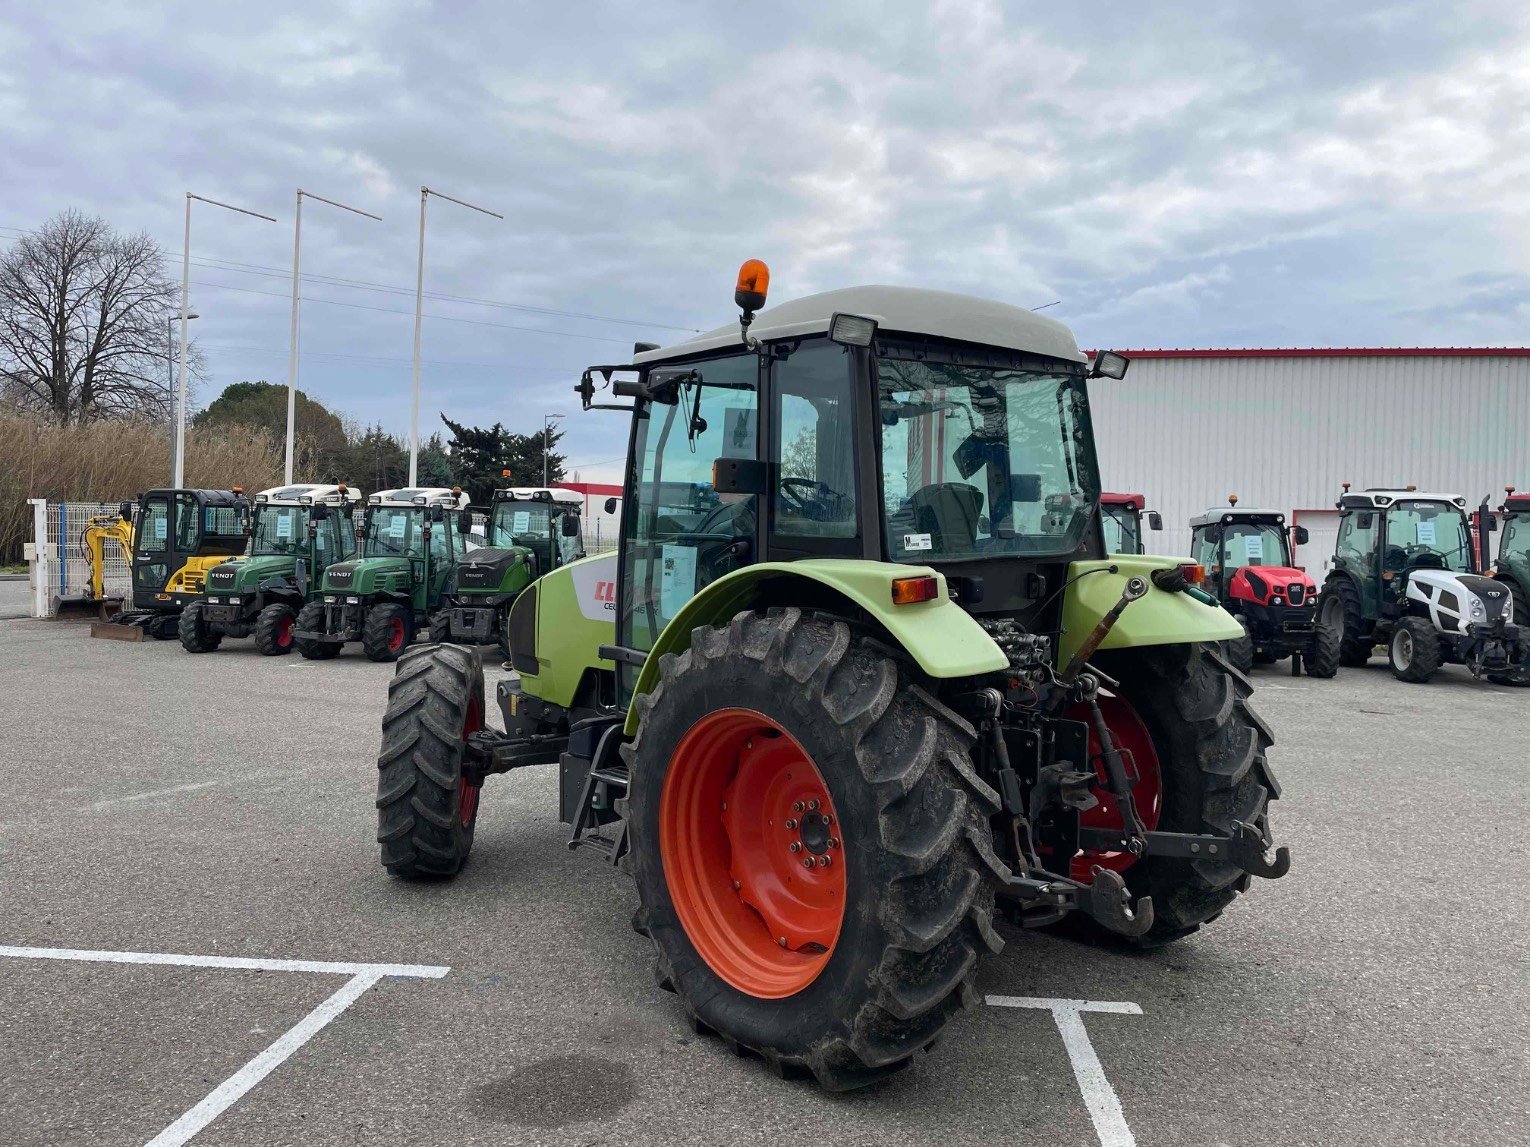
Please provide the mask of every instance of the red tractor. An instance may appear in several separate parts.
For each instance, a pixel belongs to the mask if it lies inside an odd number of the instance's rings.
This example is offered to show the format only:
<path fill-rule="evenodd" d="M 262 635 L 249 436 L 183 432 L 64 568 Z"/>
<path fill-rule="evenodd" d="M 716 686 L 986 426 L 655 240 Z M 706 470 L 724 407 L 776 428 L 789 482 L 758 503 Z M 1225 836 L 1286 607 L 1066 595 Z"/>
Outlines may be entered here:
<path fill-rule="evenodd" d="M 1239 509 L 1237 495 L 1231 495 L 1227 507 L 1211 509 L 1191 520 L 1193 556 L 1208 572 L 1203 588 L 1216 596 L 1222 606 L 1237 618 L 1245 634 L 1225 644 L 1229 660 L 1245 674 L 1256 664 L 1269 664 L 1290 656 L 1293 677 L 1304 669 L 1310 677 L 1333 678 L 1339 666 L 1342 631 L 1319 620 L 1317 584 L 1303 569 L 1293 565 L 1284 514 L 1276 511 Z M 1307 541 L 1306 527 L 1296 526 L 1297 544 Z"/>
<path fill-rule="evenodd" d="M 1105 552 L 1138 555 L 1145 553 L 1142 529 L 1144 517 L 1149 528 L 1155 531 L 1162 530 L 1162 516 L 1157 510 L 1144 513 L 1146 500 L 1143 494 L 1103 492 L 1099 503 L 1105 542 Z"/>

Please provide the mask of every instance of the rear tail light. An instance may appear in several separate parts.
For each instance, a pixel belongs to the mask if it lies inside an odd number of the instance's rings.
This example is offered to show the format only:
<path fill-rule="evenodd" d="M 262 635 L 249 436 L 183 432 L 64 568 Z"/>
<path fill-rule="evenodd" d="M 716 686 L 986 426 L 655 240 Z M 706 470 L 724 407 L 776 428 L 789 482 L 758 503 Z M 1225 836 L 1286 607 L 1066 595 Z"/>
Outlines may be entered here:
<path fill-rule="evenodd" d="M 894 579 L 891 584 L 892 604 L 897 605 L 912 604 L 936 599 L 939 595 L 938 581 L 934 575 Z"/>

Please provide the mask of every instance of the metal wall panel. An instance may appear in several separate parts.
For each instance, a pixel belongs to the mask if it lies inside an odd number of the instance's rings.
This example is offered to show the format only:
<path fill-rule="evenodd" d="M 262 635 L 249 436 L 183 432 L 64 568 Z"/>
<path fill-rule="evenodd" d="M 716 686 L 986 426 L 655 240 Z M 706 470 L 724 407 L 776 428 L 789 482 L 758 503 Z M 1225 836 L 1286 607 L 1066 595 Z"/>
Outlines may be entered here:
<path fill-rule="evenodd" d="M 1415 482 L 1422 489 L 1462 494 L 1473 507 L 1487 493 L 1497 502 L 1506 483 L 1530 489 L 1530 356 L 1379 356 L 1354 357 L 1135 358 L 1124 380 L 1096 379 L 1090 385 L 1104 489 L 1146 494 L 1149 507 L 1163 511 L 1165 531 L 1146 535 L 1150 552 L 1188 554 L 1188 519 L 1236 492 L 1244 506 L 1285 510 L 1332 509 L 1345 480 L 1358 488 Z M 1316 530 L 1302 559 L 1315 573 L 1329 555 L 1319 552 L 1319 538 L 1333 535 Z"/>

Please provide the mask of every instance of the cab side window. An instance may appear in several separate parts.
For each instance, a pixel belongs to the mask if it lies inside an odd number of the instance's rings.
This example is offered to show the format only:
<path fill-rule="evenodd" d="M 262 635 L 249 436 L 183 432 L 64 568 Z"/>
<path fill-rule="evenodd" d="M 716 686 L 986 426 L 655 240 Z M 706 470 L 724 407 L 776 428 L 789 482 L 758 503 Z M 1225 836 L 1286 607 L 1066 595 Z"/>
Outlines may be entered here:
<path fill-rule="evenodd" d="M 1335 549 L 1342 555 L 1357 561 L 1367 561 L 1374 552 L 1377 541 L 1377 522 L 1379 515 L 1372 513 L 1352 512 L 1345 515 L 1341 521 Z"/>
<path fill-rule="evenodd" d="M 773 367 L 778 429 L 774 453 L 775 495 L 771 504 L 773 533 L 784 538 L 855 538 L 858 532 L 855 501 L 855 450 L 851 389 L 851 358 L 848 349 L 832 343 L 821 343 L 801 348 Z"/>

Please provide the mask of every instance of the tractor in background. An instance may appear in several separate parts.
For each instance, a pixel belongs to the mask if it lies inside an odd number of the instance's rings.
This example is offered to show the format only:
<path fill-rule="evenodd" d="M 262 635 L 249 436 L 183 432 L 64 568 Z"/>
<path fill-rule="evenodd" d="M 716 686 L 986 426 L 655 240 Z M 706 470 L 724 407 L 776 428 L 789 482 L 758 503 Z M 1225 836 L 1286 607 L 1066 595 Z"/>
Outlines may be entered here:
<path fill-rule="evenodd" d="M 1513 622 L 1514 594 L 1505 582 L 1481 575 L 1462 495 L 1419 492 L 1416 486 L 1371 488 L 1355 493 L 1347 482 L 1336 505 L 1341 512 L 1335 554 L 1323 593 L 1324 622 L 1342 628 L 1341 659 L 1345 665 L 1364 666 L 1378 643 L 1386 646 L 1391 669 L 1398 680 L 1425 683 L 1448 661 L 1466 666 L 1473 676 L 1506 685 L 1530 685 L 1530 630 Z"/>
<path fill-rule="evenodd" d="M 240 487 L 225 490 L 193 489 L 152 489 L 141 494 L 136 502 L 122 501 L 117 516 L 92 518 L 81 533 L 80 546 L 90 565 L 90 588 L 88 597 L 60 600 L 60 616 L 84 606 L 105 612 L 116 602 L 104 595 L 105 543 L 113 540 L 126 554 L 130 570 L 130 595 L 122 610 L 92 629 L 92 635 L 138 641 L 146 635 L 162 641 L 176 636 L 180 612 L 202 594 L 207 571 L 247 549 L 249 503 Z"/>
<path fill-rule="evenodd" d="M 506 625 L 513 602 L 525 588 L 543 574 L 584 556 L 580 514 L 584 500 L 578 493 L 554 488 L 508 488 L 494 491 L 486 531 L 486 546 L 468 551 L 458 568 L 455 591 L 443 602 L 447 613 L 446 639 L 459 644 L 498 644 L 504 661 L 510 660 Z"/>
<path fill-rule="evenodd" d="M 1294 566 L 1284 514 L 1277 511 L 1239 508 L 1237 495 L 1231 495 L 1226 507 L 1214 507 L 1191 520 L 1193 557 L 1207 570 L 1206 588 L 1236 620 L 1243 634 L 1227 644 L 1228 659 L 1246 674 L 1257 664 L 1271 664 L 1289 656 L 1293 677 L 1304 671 L 1311 677 L 1334 678 L 1340 665 L 1341 628 L 1322 622 L 1318 611 L 1319 591 L 1315 582 L 1302 568 Z M 1297 545 L 1309 540 L 1305 526 L 1295 527 Z"/>
<path fill-rule="evenodd" d="M 465 552 L 464 537 L 473 526 L 466 494 L 456 488 L 399 488 L 369 495 L 360 531 L 360 557 L 328 565 L 318 589 L 298 614 L 293 638 L 302 657 L 312 660 L 333 659 L 347 643 L 360 642 L 367 657 L 374 661 L 395 661 L 421 629 L 428 629 L 431 642 L 445 641 L 447 630 L 446 602 L 454 590 L 458 566 Z"/>
<path fill-rule="evenodd" d="M 1105 552 L 1138 555 L 1145 553 L 1142 525 L 1145 518 L 1150 530 L 1161 531 L 1163 527 L 1161 512 L 1157 511 L 1145 511 L 1145 495 L 1104 492 L 1100 496 L 1101 523 L 1105 536 Z"/>
<path fill-rule="evenodd" d="M 324 572 L 332 563 L 355 557 L 356 541 L 351 512 L 362 495 L 345 485 L 304 484 L 272 488 L 254 495 L 249 556 L 233 558 L 207 570 L 204 593 L 182 611 L 177 628 L 182 647 L 191 653 L 216 651 L 224 637 L 240 638 L 253 635 L 255 648 L 263 655 L 281 655 L 292 651 L 297 613 L 318 591 Z"/>
<path fill-rule="evenodd" d="M 621 411 L 631 428 L 619 549 L 545 573 L 512 606 L 508 639 L 518 676 L 495 690 L 503 730 L 489 724 L 482 668 L 474 651 L 447 644 L 411 649 L 396 668 L 383 720 L 377 789 L 381 862 L 397 878 L 451 877 L 468 861 L 485 777 L 530 766 L 554 765 L 570 843 L 620 865 L 636 880 L 635 928 L 654 946 L 659 986 L 676 993 L 696 1030 L 834 1090 L 865 1086 L 908 1065 L 970 1001 L 980 960 L 1003 945 L 994 919 L 1040 928 L 1074 914 L 1137 945 L 1172 942 L 1219 918 L 1254 878 L 1284 875 L 1290 854 L 1273 848 L 1268 807 L 1280 791 L 1267 762 L 1268 729 L 1249 708 L 1250 685 L 1222 656 L 1220 644 L 1242 631 L 1224 611 L 1186 592 L 1201 572 L 1174 559 L 1105 554 L 1088 381 L 1125 375 L 1126 359 L 1106 352 L 1089 363 L 1064 325 L 1009 304 L 902 286 L 834 290 L 764 310 L 767 268 L 748 261 L 734 290 L 741 320 L 666 349 L 640 345 L 629 364 L 589 367 L 577 388 L 585 408 Z"/>
<path fill-rule="evenodd" d="M 1497 511 L 1503 516 L 1502 535 L 1496 560 L 1490 560 L 1491 545 L 1484 541 L 1482 567 L 1489 570 L 1491 576 L 1505 585 L 1513 594 L 1511 620 L 1518 626 L 1530 630 L 1530 494 L 1517 494 L 1515 486 L 1506 486 L 1505 499 Z M 1490 531 L 1498 525 L 1488 508 L 1485 498 L 1481 519 Z"/>

